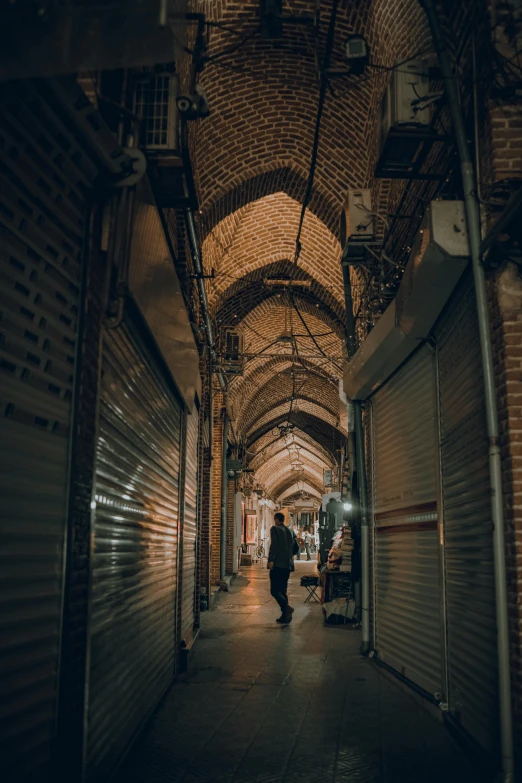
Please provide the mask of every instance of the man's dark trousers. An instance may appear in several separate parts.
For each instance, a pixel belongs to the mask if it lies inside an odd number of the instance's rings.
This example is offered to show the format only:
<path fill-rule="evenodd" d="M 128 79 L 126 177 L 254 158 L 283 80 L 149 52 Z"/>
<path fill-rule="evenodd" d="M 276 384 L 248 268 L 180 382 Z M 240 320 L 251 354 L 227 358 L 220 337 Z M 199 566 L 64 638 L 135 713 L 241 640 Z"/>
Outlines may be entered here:
<path fill-rule="evenodd" d="M 271 594 L 280 606 L 282 613 L 285 613 L 288 606 L 287 587 L 290 574 L 290 570 L 288 569 L 274 567 L 270 571 L 270 578 Z"/>

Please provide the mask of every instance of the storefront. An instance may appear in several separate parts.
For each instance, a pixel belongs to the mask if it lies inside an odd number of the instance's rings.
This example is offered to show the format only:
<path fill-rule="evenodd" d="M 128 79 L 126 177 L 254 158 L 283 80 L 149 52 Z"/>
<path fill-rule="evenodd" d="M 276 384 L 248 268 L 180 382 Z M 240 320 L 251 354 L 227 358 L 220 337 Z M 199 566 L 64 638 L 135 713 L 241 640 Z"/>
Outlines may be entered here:
<path fill-rule="evenodd" d="M 373 591 L 371 603 L 372 648 L 377 658 L 423 690 L 468 737 L 489 754 L 495 755 L 498 736 L 498 706 L 494 571 L 488 455 L 479 334 L 471 274 L 465 271 L 467 250 L 466 231 L 444 233 L 444 227 L 462 222 L 462 205 L 445 203 L 443 208 L 451 210 L 451 220 L 442 221 L 436 244 L 437 225 L 430 225 L 423 254 L 415 259 L 415 273 L 407 270 L 397 298 L 388 309 L 345 374 L 345 387 L 351 399 L 365 399 L 365 425 L 370 446 L 371 564 Z M 435 279 L 429 266 L 436 262 Z M 447 255 L 441 253 L 447 239 Z M 425 310 L 429 299 L 431 312 Z"/>

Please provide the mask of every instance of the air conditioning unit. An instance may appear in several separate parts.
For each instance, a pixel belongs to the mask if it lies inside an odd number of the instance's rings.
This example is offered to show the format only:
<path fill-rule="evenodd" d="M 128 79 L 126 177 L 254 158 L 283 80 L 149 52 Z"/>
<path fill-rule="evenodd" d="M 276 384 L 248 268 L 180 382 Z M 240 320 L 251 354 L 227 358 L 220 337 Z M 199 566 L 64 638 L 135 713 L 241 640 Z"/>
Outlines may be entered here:
<path fill-rule="evenodd" d="M 142 74 L 136 79 L 135 89 L 134 112 L 141 119 L 140 134 L 140 144 L 148 150 L 165 151 L 178 151 L 178 134 L 179 116 L 176 101 L 179 94 L 179 77 L 176 73 L 161 72 L 155 73 Z"/>
<path fill-rule="evenodd" d="M 429 69 L 427 60 L 419 59 L 406 63 L 396 70 L 392 71 L 390 80 L 382 102 L 381 115 L 381 139 L 385 141 L 390 129 L 397 126 L 426 127 L 430 124 L 430 107 L 420 108 L 416 103 L 427 98 L 429 91 Z"/>
<path fill-rule="evenodd" d="M 243 365 L 242 350 L 243 352 L 243 337 L 240 331 L 233 329 L 225 329 L 223 336 L 223 359 L 222 363 L 225 373 L 238 375 L 242 373 Z"/>
<path fill-rule="evenodd" d="M 380 143 L 381 157 L 380 164 L 390 169 L 409 169 L 415 159 L 419 144 L 419 132 L 426 131 L 430 124 L 431 110 L 423 101 L 429 97 L 429 66 L 427 60 L 420 59 L 408 62 L 393 71 L 381 105 Z"/>
<path fill-rule="evenodd" d="M 368 189 L 355 189 L 349 188 L 340 220 L 340 241 L 343 249 L 349 239 L 372 240 L 375 232 L 374 222 L 375 218 L 371 208 L 371 191 Z"/>

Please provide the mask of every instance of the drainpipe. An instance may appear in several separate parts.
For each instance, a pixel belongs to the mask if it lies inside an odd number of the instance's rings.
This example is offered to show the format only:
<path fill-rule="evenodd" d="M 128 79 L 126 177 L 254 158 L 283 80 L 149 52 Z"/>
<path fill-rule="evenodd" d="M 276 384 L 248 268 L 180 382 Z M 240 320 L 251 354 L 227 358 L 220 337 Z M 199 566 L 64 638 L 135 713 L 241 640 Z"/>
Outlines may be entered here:
<path fill-rule="evenodd" d="M 226 465 L 227 459 L 228 435 L 229 422 L 228 415 L 225 408 L 223 423 L 222 465 L 221 507 L 220 547 L 220 581 L 224 582 L 226 573 L 226 552 L 227 530 L 227 491 L 228 473 Z"/>
<path fill-rule="evenodd" d="M 478 319 L 484 379 L 484 387 L 489 445 L 490 479 L 492 499 L 493 545 L 497 624 L 498 675 L 501 748 L 502 754 L 502 783 L 514 783 L 513 731 L 510 686 L 510 670 L 504 525 L 500 445 L 493 358 L 484 270 L 482 265 L 480 219 L 473 168 L 455 76 L 440 24 L 434 0 L 419 0 L 427 16 L 443 77 L 445 90 L 448 100 L 460 162 L 465 204 L 465 210 L 473 273 Z"/>

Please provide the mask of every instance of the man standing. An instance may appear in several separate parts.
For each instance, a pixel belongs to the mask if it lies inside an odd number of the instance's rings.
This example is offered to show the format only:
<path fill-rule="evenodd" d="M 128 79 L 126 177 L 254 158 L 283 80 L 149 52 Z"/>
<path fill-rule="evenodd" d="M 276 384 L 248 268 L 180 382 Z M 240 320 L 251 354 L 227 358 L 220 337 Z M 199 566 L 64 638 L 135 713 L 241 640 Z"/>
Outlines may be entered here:
<path fill-rule="evenodd" d="M 290 572 L 294 570 L 294 563 L 293 559 L 298 550 L 298 545 L 293 533 L 284 523 L 284 515 L 279 512 L 274 515 L 275 525 L 270 529 L 271 539 L 268 561 L 268 568 L 270 572 L 270 581 L 271 593 L 281 608 L 281 617 L 277 619 L 277 623 L 286 624 L 291 622 L 294 609 L 288 604 L 287 589 Z"/>

